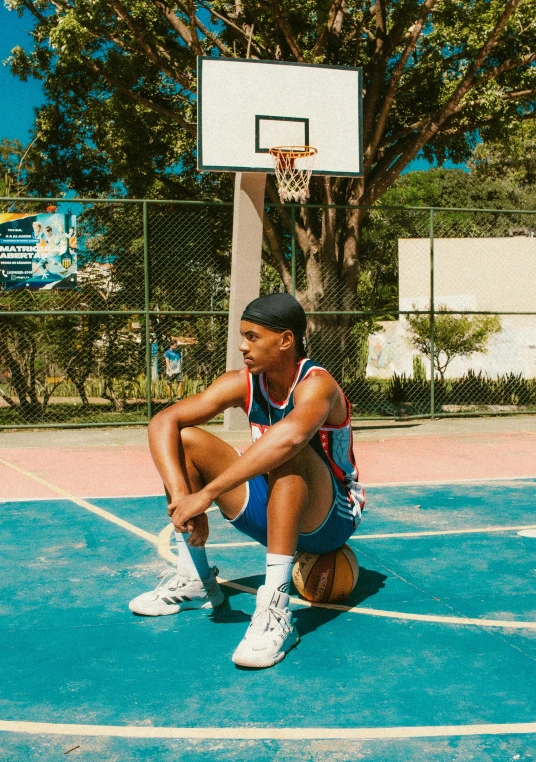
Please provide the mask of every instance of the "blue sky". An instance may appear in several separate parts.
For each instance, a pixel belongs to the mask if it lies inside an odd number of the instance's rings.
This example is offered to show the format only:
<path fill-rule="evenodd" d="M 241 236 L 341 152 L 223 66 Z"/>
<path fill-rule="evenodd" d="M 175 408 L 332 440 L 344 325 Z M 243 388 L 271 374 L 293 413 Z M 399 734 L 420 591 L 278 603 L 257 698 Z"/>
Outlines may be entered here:
<path fill-rule="evenodd" d="M 33 79 L 22 83 L 18 78 L 11 76 L 9 66 L 1 65 L 0 70 L 0 91 L 3 107 L 0 111 L 0 138 L 18 139 L 24 144 L 29 143 L 34 114 L 34 108 L 40 105 L 44 100 L 41 83 Z M 32 27 L 31 14 L 27 14 L 20 20 L 15 12 L 7 10 L 2 3 L 0 7 L 0 61 L 3 63 L 15 45 L 21 45 L 27 49 L 31 48 L 31 39 L 27 33 Z"/>
<path fill-rule="evenodd" d="M 33 79 L 24 82 L 11 75 L 9 66 L 1 65 L 0 70 L 0 89 L 1 101 L 4 107 L 0 112 L 0 138 L 19 139 L 25 146 L 31 141 L 31 133 L 34 117 L 34 109 L 44 102 L 44 97 L 41 83 Z M 31 38 L 28 33 L 32 26 L 32 16 L 27 13 L 20 19 L 14 11 L 8 11 L 2 3 L 0 7 L 0 61 L 4 62 L 15 45 L 20 45 L 27 49 L 31 48 Z M 428 169 L 430 165 L 423 159 L 416 159 L 405 171 Z M 451 162 L 445 166 L 454 167 Z"/>

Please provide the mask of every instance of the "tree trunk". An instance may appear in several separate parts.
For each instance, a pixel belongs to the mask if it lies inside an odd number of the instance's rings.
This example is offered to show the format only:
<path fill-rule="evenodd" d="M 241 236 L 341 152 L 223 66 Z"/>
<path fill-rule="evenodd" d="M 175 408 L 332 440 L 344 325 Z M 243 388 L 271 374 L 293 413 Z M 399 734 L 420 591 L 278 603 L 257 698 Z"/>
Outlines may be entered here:
<path fill-rule="evenodd" d="M 116 395 L 113 386 L 113 381 L 106 379 L 105 383 L 105 387 L 103 397 L 111 402 L 116 412 L 123 412 L 124 408 L 124 404 L 123 400 Z"/>
<path fill-rule="evenodd" d="M 350 330 L 356 321 L 354 316 L 342 313 L 357 310 L 357 290 L 360 272 L 358 253 L 360 219 L 358 210 L 346 210 L 342 221 L 334 209 L 323 209 L 320 233 L 315 237 L 310 219 L 312 210 L 301 210 L 306 235 L 302 236 L 301 245 L 304 257 L 305 288 L 297 289 L 296 295 L 306 311 L 313 312 L 340 313 L 309 316 L 308 343 L 308 354 L 329 370 L 339 383 L 343 382 L 347 370 L 351 370 L 353 356 L 356 363 L 359 350 Z"/>
<path fill-rule="evenodd" d="M 19 401 L 18 406 L 22 415 L 25 420 L 30 422 L 39 418 L 41 413 L 41 408 L 34 389 L 34 398 L 32 399 L 31 391 L 23 369 L 23 363 L 19 362 L 9 347 L 6 335 L 0 337 L 0 354 L 4 359 L 11 372 L 11 381 Z"/>
<path fill-rule="evenodd" d="M 89 402 L 86 394 L 85 387 L 85 379 L 81 380 L 77 379 L 71 379 L 73 382 L 76 388 L 81 400 L 83 408 L 89 408 Z"/>

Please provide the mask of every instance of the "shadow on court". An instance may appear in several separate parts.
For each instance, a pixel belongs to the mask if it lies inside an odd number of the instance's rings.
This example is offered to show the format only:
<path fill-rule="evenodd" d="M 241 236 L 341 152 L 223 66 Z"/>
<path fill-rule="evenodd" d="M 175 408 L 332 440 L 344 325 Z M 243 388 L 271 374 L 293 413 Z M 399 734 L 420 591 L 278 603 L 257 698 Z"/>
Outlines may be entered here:
<path fill-rule="evenodd" d="M 335 619 L 346 612 L 332 609 L 301 607 L 292 606 L 299 633 L 302 637 Z M 350 596 L 344 600 L 344 606 L 354 606 L 376 595 L 385 585 L 386 575 L 360 566 L 357 586 Z M 226 602 L 211 614 L 211 621 L 219 624 L 245 622 L 251 621 L 251 615 L 239 609 L 233 609 L 230 601 L 237 596 L 242 596 L 241 591 L 231 588 L 224 588 L 226 596 Z M 264 575 L 254 575 L 236 581 L 243 585 L 257 589 L 264 581 Z M 295 597 L 299 596 L 293 585 L 290 594 Z"/>

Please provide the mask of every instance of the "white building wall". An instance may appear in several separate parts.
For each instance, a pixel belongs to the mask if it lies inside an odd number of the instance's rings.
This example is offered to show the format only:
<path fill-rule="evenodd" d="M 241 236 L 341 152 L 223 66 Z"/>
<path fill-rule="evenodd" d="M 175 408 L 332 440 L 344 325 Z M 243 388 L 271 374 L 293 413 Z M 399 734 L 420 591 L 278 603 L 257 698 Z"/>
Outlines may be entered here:
<path fill-rule="evenodd" d="M 536 238 L 530 237 L 503 238 L 435 239 L 434 246 L 435 303 L 436 309 L 443 305 L 452 310 L 536 312 Z M 494 377 L 508 373 L 522 374 L 526 378 L 536 377 L 536 315 L 500 316 L 502 327 L 501 332 L 491 337 L 486 352 L 454 360 L 448 367 L 446 377 L 459 377 L 471 369 Z M 420 353 L 408 342 L 407 320 L 402 315 L 400 320 L 382 323 L 383 331 L 370 335 L 367 376 L 390 378 L 394 373 L 411 375 L 413 371 L 413 356 Z M 399 241 L 399 310 L 428 309 L 430 302 L 430 239 L 404 239 Z M 427 366 L 428 361 L 421 356 Z"/>

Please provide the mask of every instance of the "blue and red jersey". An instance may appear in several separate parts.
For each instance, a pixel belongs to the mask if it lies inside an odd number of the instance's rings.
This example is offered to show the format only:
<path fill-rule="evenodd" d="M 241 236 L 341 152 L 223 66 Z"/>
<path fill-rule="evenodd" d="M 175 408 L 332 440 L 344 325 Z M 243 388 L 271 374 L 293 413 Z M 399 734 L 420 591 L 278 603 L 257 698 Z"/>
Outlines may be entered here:
<path fill-rule="evenodd" d="M 327 465 L 336 481 L 344 485 L 355 507 L 358 519 L 365 502 L 364 490 L 358 481 L 359 475 L 353 450 L 353 439 L 350 416 L 350 404 L 346 397 L 347 417 L 345 422 L 338 426 L 323 424 L 308 443 Z M 294 392 L 298 384 L 314 371 L 329 372 L 308 358 L 299 361 L 297 373 L 286 400 L 282 401 L 275 400 L 270 396 L 263 374 L 253 375 L 247 370 L 248 391 L 246 403 L 246 410 L 250 424 L 252 439 L 254 443 L 268 428 L 284 418 L 294 409 Z"/>

